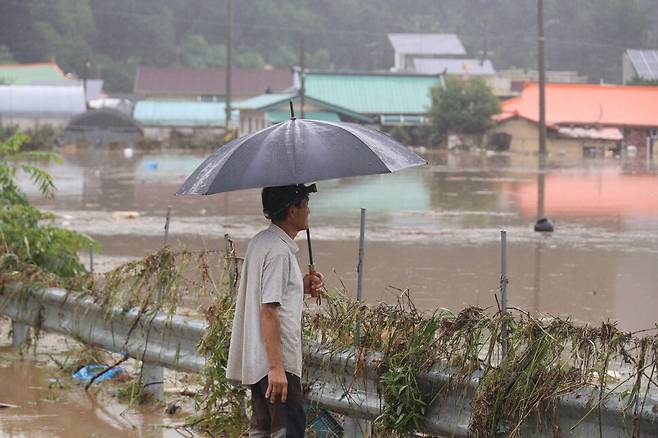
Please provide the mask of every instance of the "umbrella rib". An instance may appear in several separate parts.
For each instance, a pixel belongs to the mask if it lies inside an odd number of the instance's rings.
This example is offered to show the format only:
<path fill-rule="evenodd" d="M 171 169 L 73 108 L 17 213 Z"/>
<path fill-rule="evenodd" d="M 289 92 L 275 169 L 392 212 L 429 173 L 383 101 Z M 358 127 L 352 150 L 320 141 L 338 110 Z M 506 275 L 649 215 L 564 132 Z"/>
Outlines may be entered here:
<path fill-rule="evenodd" d="M 377 152 L 371 148 L 369 144 L 354 133 L 347 129 L 343 126 L 335 124 L 331 122 L 323 121 L 315 121 L 317 122 L 324 123 L 333 126 L 342 130 L 342 131 L 347 133 L 358 140 L 357 144 L 364 146 L 366 149 L 368 151 L 378 159 L 383 165 L 386 169 L 388 173 L 392 173 L 392 171 Z"/>

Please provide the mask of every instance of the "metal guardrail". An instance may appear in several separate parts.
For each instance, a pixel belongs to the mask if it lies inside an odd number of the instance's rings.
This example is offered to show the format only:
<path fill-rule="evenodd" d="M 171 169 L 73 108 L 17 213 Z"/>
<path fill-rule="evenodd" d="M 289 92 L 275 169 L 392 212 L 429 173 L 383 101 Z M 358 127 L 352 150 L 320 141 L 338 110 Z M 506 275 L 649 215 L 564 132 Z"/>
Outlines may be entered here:
<path fill-rule="evenodd" d="M 140 317 L 136 310 L 104 309 L 90 297 L 58 289 L 45 289 L 28 293 L 0 295 L 0 314 L 10 317 L 14 322 L 73 337 L 85 343 L 171 369 L 195 373 L 202 372 L 206 359 L 199 355 L 196 347 L 207 327 L 207 322 L 186 317 L 145 314 Z M 304 380 L 308 389 L 306 396 L 308 400 L 322 408 L 350 416 L 373 420 L 380 414 L 382 402 L 379 395 L 377 366 L 382 358 L 381 354 L 373 353 L 358 361 L 353 350 L 334 354 L 316 343 L 305 346 L 305 371 Z M 598 401 L 598 391 L 594 388 L 584 388 L 558 400 L 555 408 L 539 414 L 539 418 L 529 419 L 523 436 L 534 437 L 579 436 L 596 436 L 615 437 L 630 436 L 638 421 L 642 437 L 658 437 L 658 394 L 653 392 L 647 396 L 639 420 L 624 412 L 621 394 L 612 394 L 602 402 L 601 413 L 593 412 L 572 431 L 571 430 Z M 466 383 L 456 383 L 447 369 L 435 369 L 419 377 L 422 388 L 429 393 L 439 394 L 427 411 L 426 420 L 420 431 L 431 434 L 464 437 L 468 435 L 468 425 L 471 414 L 470 406 L 478 381 L 477 373 Z"/>

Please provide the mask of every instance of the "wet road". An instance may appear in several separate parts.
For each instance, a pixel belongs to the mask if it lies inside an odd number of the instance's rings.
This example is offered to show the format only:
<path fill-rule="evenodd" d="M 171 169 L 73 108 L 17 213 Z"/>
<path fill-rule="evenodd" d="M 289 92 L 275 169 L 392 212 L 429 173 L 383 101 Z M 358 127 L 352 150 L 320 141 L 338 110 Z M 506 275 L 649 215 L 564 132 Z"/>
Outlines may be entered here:
<path fill-rule="evenodd" d="M 319 193 L 311 199 L 311 220 L 316 266 L 329 276 L 329 287 L 337 285 L 340 277 L 354 294 L 360 207 L 367 208 L 364 296 L 370 302 L 395 300 L 396 288 L 409 288 L 418 307 L 427 310 L 443 307 L 457 311 L 466 305 L 494 306 L 500 273 L 499 244 L 500 229 L 508 230 L 509 252 L 509 305 L 595 323 L 609 319 L 620 321 L 621 328 L 633 330 L 651 327 L 657 321 L 658 300 L 658 174 L 641 163 L 586 160 L 575 163 L 552 159 L 545 175 L 544 210 L 556 223 L 556 232 L 547 236 L 532 231 L 539 207 L 537 159 L 530 156 L 491 156 L 484 154 L 429 154 L 425 155 L 431 165 L 394 174 L 319 182 Z M 243 252 L 248 238 L 268 224 L 260 212 L 259 191 L 253 190 L 203 197 L 174 197 L 175 190 L 209 151 L 145 152 L 127 156 L 121 151 L 71 149 L 63 151 L 65 163 L 51 168 L 60 192 L 55 202 L 34 201 L 57 214 L 59 223 L 88 233 L 100 240 L 103 246 L 97 261 L 106 269 L 129 258 L 142 256 L 161 246 L 166 206 L 172 205 L 171 237 L 173 244 L 195 249 L 222 247 L 224 232 L 236 238 L 239 252 Z M 139 217 L 127 220 L 119 211 L 138 211 Z M 300 264 L 307 263 L 305 250 L 300 251 Z"/>

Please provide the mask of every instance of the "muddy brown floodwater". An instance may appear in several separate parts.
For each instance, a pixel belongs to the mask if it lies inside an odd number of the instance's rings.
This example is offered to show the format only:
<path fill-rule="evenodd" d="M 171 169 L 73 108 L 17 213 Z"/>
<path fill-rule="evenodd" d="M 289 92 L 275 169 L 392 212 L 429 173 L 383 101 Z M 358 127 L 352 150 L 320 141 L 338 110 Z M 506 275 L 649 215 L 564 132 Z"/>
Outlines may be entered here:
<path fill-rule="evenodd" d="M 533 156 L 427 153 L 428 166 L 390 174 L 318 182 L 319 193 L 311 197 L 311 222 L 316 266 L 328 275 L 329 287 L 336 286 L 340 277 L 354 294 L 358 245 L 359 208 L 367 208 L 364 293 L 368 302 L 395 301 L 396 288 L 409 288 L 417 306 L 427 311 L 442 307 L 457 311 L 467 305 L 493 306 L 500 275 L 500 229 L 509 232 L 509 305 L 595 323 L 610 319 L 617 321 L 624 330 L 648 329 L 656 322 L 658 271 L 658 171 L 642 162 L 586 159 L 573 163 L 553 156 L 544 175 L 544 211 L 557 225 L 551 236 L 533 232 L 539 198 L 537 160 Z M 96 269 L 107 269 L 131 258 L 142 256 L 161 247 L 166 206 L 172 205 L 171 243 L 193 249 L 222 249 L 224 232 L 232 235 L 242 253 L 250 236 L 268 225 L 262 216 L 258 189 L 203 197 L 174 197 L 175 190 L 210 151 L 165 151 L 124 154 L 122 150 L 72 149 L 63 151 L 64 165 L 50 167 L 60 191 L 55 201 L 46 203 L 31 190 L 32 200 L 57 214 L 59 224 L 91 234 L 103 244 Z M 307 264 L 304 236 L 300 236 L 300 264 Z M 120 211 L 136 212 L 138 216 L 130 219 Z"/>
<path fill-rule="evenodd" d="M 113 380 L 97 383 L 87 393 L 82 385 L 58 369 L 50 357 L 54 357 L 61 362 L 78 346 L 76 342 L 58 335 L 42 334 L 36 351 L 30 350 L 22 356 L 12 350 L 8 335 L 10 324 L 8 319 L 0 317 L 0 407 L 0 422 L 0 438 L 70 438 L 113 437 L 172 438 L 181 436 L 172 426 L 184 423 L 186 416 L 182 413 L 174 417 L 163 415 L 163 407 L 158 405 L 138 406 L 119 402 L 115 396 L 118 383 Z M 123 368 L 129 373 L 135 372 L 135 361 L 128 361 Z M 167 374 L 166 388 L 173 388 L 172 375 Z"/>

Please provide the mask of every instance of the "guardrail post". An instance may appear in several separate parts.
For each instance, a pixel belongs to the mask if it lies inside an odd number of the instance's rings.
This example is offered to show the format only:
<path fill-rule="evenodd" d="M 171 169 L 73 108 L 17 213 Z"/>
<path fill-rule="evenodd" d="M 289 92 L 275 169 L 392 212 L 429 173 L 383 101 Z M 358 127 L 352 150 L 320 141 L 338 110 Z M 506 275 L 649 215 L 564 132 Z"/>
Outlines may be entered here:
<path fill-rule="evenodd" d="M 27 337 L 28 331 L 28 325 L 12 320 L 12 348 L 19 349 L 24 343 Z"/>
<path fill-rule="evenodd" d="M 143 393 L 148 396 L 159 401 L 164 401 L 164 367 L 143 363 L 142 370 L 142 379 Z"/>
<path fill-rule="evenodd" d="M 361 419 L 350 417 L 345 417 L 344 421 L 343 430 L 343 438 L 358 438 L 369 437 L 371 434 L 371 422 Z"/>
<path fill-rule="evenodd" d="M 164 399 L 164 367 L 143 362 L 142 365 L 142 385 L 144 394 L 156 400 L 163 401 Z M 164 237 L 163 246 L 167 247 L 169 233 L 171 210 L 171 206 L 168 206 L 166 215 L 166 219 L 164 229 Z M 161 300 L 162 291 L 159 290 L 157 294 L 156 301 L 159 305 Z M 148 342 L 148 334 L 147 338 L 146 342 Z"/>

